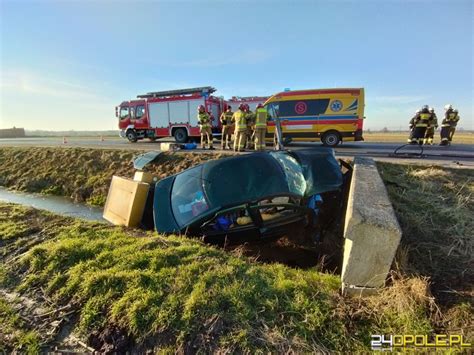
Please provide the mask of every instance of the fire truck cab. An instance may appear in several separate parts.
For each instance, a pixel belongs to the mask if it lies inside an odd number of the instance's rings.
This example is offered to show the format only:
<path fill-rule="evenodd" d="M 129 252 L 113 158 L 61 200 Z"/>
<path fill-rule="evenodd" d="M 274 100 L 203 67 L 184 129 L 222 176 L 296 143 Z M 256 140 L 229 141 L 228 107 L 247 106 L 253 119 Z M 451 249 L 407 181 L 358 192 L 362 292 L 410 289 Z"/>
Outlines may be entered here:
<path fill-rule="evenodd" d="M 124 101 L 116 107 L 116 116 L 119 120 L 120 137 L 127 139 L 131 142 L 147 138 L 151 140 L 173 136 L 178 143 L 184 143 L 191 139 L 200 135 L 197 119 L 197 107 L 203 105 L 211 116 L 213 133 L 218 134 L 219 130 L 219 117 L 224 108 L 224 99 L 210 95 L 216 91 L 212 86 L 204 87 L 147 93 L 142 95 L 138 95 L 136 100 Z"/>

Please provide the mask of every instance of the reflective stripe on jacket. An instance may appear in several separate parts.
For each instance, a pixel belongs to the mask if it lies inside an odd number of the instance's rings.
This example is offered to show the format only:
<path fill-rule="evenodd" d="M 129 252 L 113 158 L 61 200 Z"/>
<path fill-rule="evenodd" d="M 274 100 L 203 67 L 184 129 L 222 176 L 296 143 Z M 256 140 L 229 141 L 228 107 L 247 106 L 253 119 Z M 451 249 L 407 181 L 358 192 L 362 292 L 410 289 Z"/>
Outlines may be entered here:
<path fill-rule="evenodd" d="M 235 131 L 238 132 L 246 131 L 247 127 L 246 116 L 245 112 L 244 112 L 239 109 L 239 110 L 234 113 L 233 115 L 233 119 L 235 122 Z"/>
<path fill-rule="evenodd" d="M 261 128 L 266 128 L 267 126 L 267 112 L 265 108 L 258 108 L 256 112 L 255 127 L 256 129 Z"/>
<path fill-rule="evenodd" d="M 227 112 L 223 112 L 220 117 L 220 121 L 222 124 L 222 126 L 226 126 L 229 125 L 229 126 L 233 124 L 232 119 L 233 121 L 233 112 L 229 112 L 225 111 Z"/>
<path fill-rule="evenodd" d="M 210 126 L 210 119 L 209 114 L 205 113 L 199 113 L 198 116 L 198 122 L 201 128 L 209 128 Z"/>

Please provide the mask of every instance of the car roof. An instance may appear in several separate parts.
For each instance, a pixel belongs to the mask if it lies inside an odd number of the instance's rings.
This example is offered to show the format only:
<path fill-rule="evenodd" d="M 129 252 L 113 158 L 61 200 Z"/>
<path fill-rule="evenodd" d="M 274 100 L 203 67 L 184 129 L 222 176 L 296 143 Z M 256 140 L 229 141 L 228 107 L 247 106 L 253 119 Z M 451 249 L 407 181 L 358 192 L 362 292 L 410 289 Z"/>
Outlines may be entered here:
<path fill-rule="evenodd" d="M 269 153 L 253 153 L 253 154 L 210 161 L 203 165 L 202 175 L 204 190 L 209 202 L 213 207 L 222 206 L 235 205 L 249 201 L 254 201 L 266 196 L 281 195 L 291 194 L 285 174 L 279 163 Z"/>

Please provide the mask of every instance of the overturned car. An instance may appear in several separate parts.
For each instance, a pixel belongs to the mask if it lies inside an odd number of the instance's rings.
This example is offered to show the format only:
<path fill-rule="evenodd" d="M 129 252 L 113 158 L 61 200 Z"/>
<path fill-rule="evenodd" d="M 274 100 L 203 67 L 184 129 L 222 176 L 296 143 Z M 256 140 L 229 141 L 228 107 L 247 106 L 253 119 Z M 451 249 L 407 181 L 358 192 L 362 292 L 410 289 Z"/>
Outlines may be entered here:
<path fill-rule="evenodd" d="M 249 154 L 209 161 L 157 182 L 154 189 L 153 212 L 154 226 L 159 233 L 177 233 L 200 237 L 206 242 L 221 244 L 235 244 L 251 241 L 266 241 L 303 231 L 306 236 L 317 242 L 325 225 L 320 220 L 329 221 L 337 217 L 342 207 L 342 191 L 346 178 L 331 148 L 318 149 L 294 151 L 275 151 Z"/>

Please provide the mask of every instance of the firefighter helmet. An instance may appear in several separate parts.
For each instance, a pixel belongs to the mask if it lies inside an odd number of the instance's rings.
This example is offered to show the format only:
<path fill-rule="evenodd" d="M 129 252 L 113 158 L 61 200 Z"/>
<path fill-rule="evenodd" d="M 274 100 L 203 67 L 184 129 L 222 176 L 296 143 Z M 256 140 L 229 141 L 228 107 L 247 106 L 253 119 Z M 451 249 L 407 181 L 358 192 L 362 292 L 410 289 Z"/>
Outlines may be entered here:
<path fill-rule="evenodd" d="M 452 105 L 450 104 L 448 104 L 444 106 L 444 109 L 447 110 L 452 109 Z"/>
<path fill-rule="evenodd" d="M 243 103 L 239 105 L 239 110 L 244 111 L 245 109 L 245 103 L 244 105 Z"/>
<path fill-rule="evenodd" d="M 422 108 L 422 110 L 428 110 L 429 108 L 429 106 L 427 105 L 423 105 Z"/>
<path fill-rule="evenodd" d="M 430 112 L 434 112 L 434 108 L 433 107 L 429 107 L 429 110 Z"/>
<path fill-rule="evenodd" d="M 421 109 L 417 109 L 415 112 L 415 114 L 419 114 L 421 111 Z"/>
<path fill-rule="evenodd" d="M 199 113 L 200 112 L 204 112 L 205 110 L 205 109 L 204 105 L 199 105 L 198 108 Z"/>
<path fill-rule="evenodd" d="M 456 109 L 453 110 L 454 113 L 458 113 L 458 110 Z"/>
<path fill-rule="evenodd" d="M 256 107 L 258 109 L 259 108 L 263 108 L 263 106 L 260 102 Z"/>

